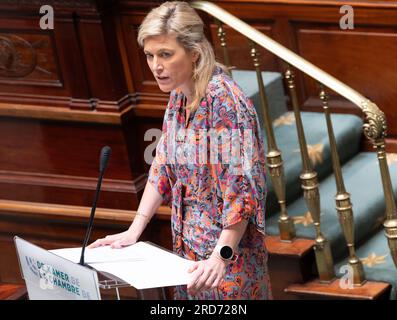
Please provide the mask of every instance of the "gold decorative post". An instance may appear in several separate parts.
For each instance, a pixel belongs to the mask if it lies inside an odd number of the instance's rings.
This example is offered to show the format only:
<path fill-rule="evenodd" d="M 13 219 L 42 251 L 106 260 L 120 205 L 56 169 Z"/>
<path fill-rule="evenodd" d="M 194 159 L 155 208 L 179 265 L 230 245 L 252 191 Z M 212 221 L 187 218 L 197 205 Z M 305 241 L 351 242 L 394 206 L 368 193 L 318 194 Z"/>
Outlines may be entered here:
<path fill-rule="evenodd" d="M 360 286 L 364 284 L 366 280 L 362 263 L 356 256 L 354 242 L 354 220 L 352 206 L 350 199 L 350 194 L 346 192 L 338 153 L 328 103 L 328 97 L 326 94 L 322 85 L 320 85 L 320 98 L 322 102 L 326 120 L 330 145 L 331 151 L 333 168 L 335 176 L 337 191 L 335 198 L 336 203 L 336 207 L 339 217 L 340 224 L 346 241 L 349 252 L 349 257 L 348 262 L 353 271 L 353 285 Z"/>
<path fill-rule="evenodd" d="M 230 63 L 229 55 L 228 53 L 226 41 L 226 32 L 225 32 L 221 21 L 215 18 L 214 20 L 218 27 L 217 32 L 217 34 L 220 40 L 220 44 L 222 48 L 223 52 L 224 63 L 227 68 L 228 68 L 230 76 L 232 76 L 232 75 L 231 71 L 232 67 Z"/>
<path fill-rule="evenodd" d="M 292 220 L 288 215 L 286 205 L 286 191 L 283 163 L 281 152 L 278 150 L 269 113 L 269 109 L 259 63 L 258 53 L 253 42 L 251 42 L 251 53 L 256 71 L 262 109 L 263 121 L 265 128 L 268 148 L 266 156 L 267 165 L 271 179 L 280 207 L 279 227 L 280 239 L 282 241 L 291 242 L 295 237 L 295 228 Z"/>
<path fill-rule="evenodd" d="M 365 122 L 363 126 L 364 134 L 372 143 L 377 152 L 377 156 L 380 167 L 382 183 L 386 202 L 386 220 L 383 225 L 384 225 L 386 235 L 393 260 L 396 267 L 397 267 L 397 212 L 390 175 L 387 163 L 385 148 L 385 141 L 387 126 L 385 115 L 374 103 L 368 100 L 364 100 L 362 103 L 362 107 L 363 111 L 366 116 Z"/>
<path fill-rule="evenodd" d="M 316 233 L 315 246 L 316 263 L 318 268 L 319 278 L 321 282 L 331 282 L 335 277 L 333 261 L 330 245 L 321 232 L 320 223 L 320 196 L 318 186 L 317 173 L 312 169 L 312 165 L 309 158 L 305 136 L 302 122 L 299 107 L 295 86 L 294 75 L 288 66 L 285 76 L 288 86 L 294 112 L 296 123 L 302 160 L 303 168 L 302 174 L 300 176 L 303 191 L 307 206 L 312 216 L 314 223 Z"/>

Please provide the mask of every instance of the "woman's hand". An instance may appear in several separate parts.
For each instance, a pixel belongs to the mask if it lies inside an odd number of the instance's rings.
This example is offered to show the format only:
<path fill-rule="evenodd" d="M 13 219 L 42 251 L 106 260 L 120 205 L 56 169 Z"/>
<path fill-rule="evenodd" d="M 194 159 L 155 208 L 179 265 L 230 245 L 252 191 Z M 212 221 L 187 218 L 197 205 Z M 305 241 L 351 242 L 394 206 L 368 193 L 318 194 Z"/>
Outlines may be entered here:
<path fill-rule="evenodd" d="M 113 248 L 117 248 L 117 249 L 134 244 L 136 243 L 138 238 L 134 232 L 130 229 L 127 229 L 129 230 L 116 234 L 112 235 L 108 235 L 104 238 L 102 238 L 98 239 L 87 247 L 88 248 L 94 248 L 102 246 L 110 245 L 112 249 Z"/>
<path fill-rule="evenodd" d="M 206 260 L 196 262 L 189 268 L 188 273 L 194 273 L 192 278 L 190 282 L 187 286 L 188 292 L 190 295 L 194 295 L 198 293 L 203 290 L 213 289 L 218 287 L 224 278 L 226 271 L 226 262 L 221 259 L 217 254 L 212 254 L 210 258 Z"/>
<path fill-rule="evenodd" d="M 119 249 L 123 247 L 135 244 L 144 230 L 149 220 L 145 216 L 141 214 L 136 214 L 133 222 L 127 231 L 112 235 L 109 235 L 104 238 L 100 238 L 91 244 L 86 248 L 96 248 L 96 247 L 109 245 L 113 248 Z"/>

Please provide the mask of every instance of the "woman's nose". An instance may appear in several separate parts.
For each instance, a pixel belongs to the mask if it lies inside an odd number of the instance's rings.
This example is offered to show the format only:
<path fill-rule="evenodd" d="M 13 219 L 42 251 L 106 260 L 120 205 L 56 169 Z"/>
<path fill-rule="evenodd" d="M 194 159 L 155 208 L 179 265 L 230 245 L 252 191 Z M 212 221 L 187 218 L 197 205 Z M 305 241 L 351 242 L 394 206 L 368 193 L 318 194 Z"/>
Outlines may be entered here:
<path fill-rule="evenodd" d="M 158 58 L 154 57 L 153 64 L 154 70 L 157 71 L 162 71 L 163 69 L 163 65 L 162 65 L 160 60 Z"/>

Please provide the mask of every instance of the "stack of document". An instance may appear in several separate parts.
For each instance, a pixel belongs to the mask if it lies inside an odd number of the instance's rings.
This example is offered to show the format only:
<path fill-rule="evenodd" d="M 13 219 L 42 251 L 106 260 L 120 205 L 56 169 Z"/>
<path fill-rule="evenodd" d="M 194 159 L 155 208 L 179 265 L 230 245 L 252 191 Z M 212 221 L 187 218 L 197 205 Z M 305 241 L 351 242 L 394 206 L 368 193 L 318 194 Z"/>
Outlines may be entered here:
<path fill-rule="evenodd" d="M 98 271 L 107 272 L 123 280 L 139 290 L 144 289 L 180 285 L 186 285 L 190 280 L 191 275 L 187 271 L 193 263 L 193 261 L 182 258 L 168 251 L 146 242 L 137 242 L 136 244 L 118 249 L 113 249 L 109 246 L 105 246 L 92 249 L 86 248 L 85 253 L 85 263 Z M 78 263 L 80 259 L 81 252 L 81 248 L 69 248 L 52 250 L 51 252 L 73 262 Z"/>

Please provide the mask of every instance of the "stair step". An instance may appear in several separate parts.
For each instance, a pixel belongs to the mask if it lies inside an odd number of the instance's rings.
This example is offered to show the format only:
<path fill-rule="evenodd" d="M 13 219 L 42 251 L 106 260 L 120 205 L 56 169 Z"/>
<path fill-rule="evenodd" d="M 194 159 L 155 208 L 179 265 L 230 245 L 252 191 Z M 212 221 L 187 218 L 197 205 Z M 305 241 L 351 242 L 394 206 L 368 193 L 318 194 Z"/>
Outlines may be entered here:
<path fill-rule="evenodd" d="M 275 127 L 275 135 L 278 147 L 282 153 L 284 165 L 287 204 L 292 202 L 302 195 L 300 178 L 299 177 L 302 171 L 302 164 L 295 122 L 283 125 Z M 328 135 L 325 118 L 322 113 L 308 112 L 302 112 L 301 116 L 305 132 L 307 145 L 310 145 L 309 152 L 313 166 L 317 173 L 320 181 L 332 173 L 332 167 L 331 154 Z M 352 115 L 336 114 L 332 114 L 333 125 L 337 147 L 341 163 L 344 163 L 356 155 L 359 151 L 360 141 L 362 133 L 362 121 L 359 117 Z M 270 215 L 279 211 L 279 206 L 269 176 L 267 180 L 268 185 L 267 210 L 267 214 Z"/>
<path fill-rule="evenodd" d="M 315 264 L 314 253 L 313 249 L 314 241 L 305 239 L 297 239 L 291 243 L 281 242 L 279 236 L 267 236 L 265 241 L 269 256 L 268 257 L 268 269 L 269 271 L 273 297 L 275 299 L 293 299 L 294 297 L 285 293 L 284 289 L 288 286 L 294 283 L 303 283 L 314 276 Z"/>
<path fill-rule="evenodd" d="M 390 283 L 393 287 L 390 294 L 390 298 L 394 300 L 397 299 L 397 270 L 394 264 L 383 228 L 379 229 L 372 235 L 358 246 L 356 253 L 358 258 L 362 259 L 366 278 L 372 281 L 380 281 Z M 347 264 L 347 257 L 337 262 L 336 267 L 336 271 L 339 276 L 343 275 L 341 267 Z"/>
<path fill-rule="evenodd" d="M 284 92 L 282 73 L 276 72 L 267 72 L 261 72 L 269 108 L 270 117 L 274 120 L 283 114 L 288 111 L 286 102 L 287 98 Z M 238 84 L 246 95 L 251 99 L 258 113 L 259 120 L 262 121 L 262 115 L 259 90 L 256 73 L 256 71 L 248 70 L 232 70 L 232 74 L 233 78 Z"/>
<path fill-rule="evenodd" d="M 302 165 L 296 128 L 293 112 L 288 112 L 287 103 L 288 98 L 285 94 L 282 74 L 277 72 L 261 72 L 269 107 L 270 116 L 273 121 L 274 132 L 278 147 L 282 153 L 284 164 L 286 191 L 286 199 L 288 203 L 293 201 L 302 195 L 299 177 L 302 169 Z M 332 172 L 332 166 L 327 127 L 324 114 L 315 112 L 302 112 L 301 116 L 305 132 L 306 141 L 308 145 L 312 146 L 311 151 L 314 167 L 318 174 L 318 179 L 321 180 Z M 341 164 L 346 162 L 358 153 L 362 134 L 363 120 L 355 115 L 337 114 L 332 114 L 333 126 Z M 253 103 L 256 109 L 264 137 L 265 133 L 256 72 L 251 70 L 233 70 L 232 74 L 234 79 Z M 267 179 L 268 193 L 266 205 L 268 216 L 277 212 L 279 207 L 270 178 Z"/>
<path fill-rule="evenodd" d="M 353 206 L 356 243 L 368 237 L 382 222 L 385 210 L 385 203 L 378 162 L 375 153 L 364 152 L 357 155 L 343 166 L 342 170 L 345 182 L 346 190 L 351 193 L 351 199 Z M 324 235 L 329 241 L 331 245 L 334 259 L 338 259 L 347 255 L 346 243 L 340 226 L 338 216 L 335 207 L 334 197 L 336 193 L 336 189 L 334 175 L 330 175 L 320 183 L 319 187 L 321 204 L 321 228 Z M 297 237 L 315 239 L 315 231 L 309 216 L 307 214 L 307 209 L 305 201 L 302 197 L 287 206 L 289 216 L 294 217 Z M 270 235 L 278 235 L 278 215 L 269 217 L 266 221 L 266 232 Z M 388 167 L 393 181 L 397 179 L 397 162 Z M 397 195 L 397 184 L 394 184 L 394 194 Z"/>
<path fill-rule="evenodd" d="M 296 296 L 302 299 L 337 299 L 339 300 L 343 299 L 366 300 L 385 300 L 389 298 L 391 286 L 387 283 L 377 282 L 367 282 L 362 286 L 350 288 L 343 288 L 340 284 L 340 280 L 338 278 L 329 284 L 320 283 L 317 279 L 303 284 L 294 284 L 289 286 L 285 289 L 286 293 Z"/>

